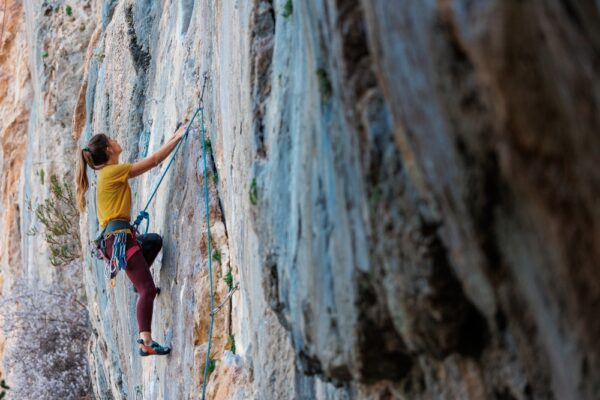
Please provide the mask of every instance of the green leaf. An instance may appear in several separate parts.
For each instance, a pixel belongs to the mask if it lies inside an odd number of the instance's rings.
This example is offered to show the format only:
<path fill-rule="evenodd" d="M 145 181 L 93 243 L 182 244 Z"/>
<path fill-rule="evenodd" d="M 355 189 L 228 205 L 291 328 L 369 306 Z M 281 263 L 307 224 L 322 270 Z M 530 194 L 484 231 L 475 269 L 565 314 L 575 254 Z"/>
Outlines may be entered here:
<path fill-rule="evenodd" d="M 224 278 L 224 280 L 228 287 L 230 291 L 233 289 L 233 278 L 232 273 L 230 268 Z"/>
<path fill-rule="evenodd" d="M 231 349 L 231 352 L 234 354 L 236 354 L 236 350 L 235 339 L 234 335 L 230 335 L 229 337 L 229 341 Z"/>
<path fill-rule="evenodd" d="M 252 205 L 256 205 L 257 203 L 258 190 L 257 187 L 256 178 L 253 178 L 253 179 L 250 186 L 249 195 L 249 199 Z"/>
<path fill-rule="evenodd" d="M 221 263 L 221 253 L 219 249 L 215 249 L 213 253 L 213 260 L 219 263 Z"/>
<path fill-rule="evenodd" d="M 214 359 L 210 358 L 209 357 L 208 368 L 208 372 L 209 374 L 213 372 L 214 371 L 216 366 L 215 361 Z"/>
<path fill-rule="evenodd" d="M 288 0 L 285 4 L 283 10 L 282 16 L 285 18 L 287 18 L 291 16 L 293 12 L 293 7 L 292 0 Z"/>

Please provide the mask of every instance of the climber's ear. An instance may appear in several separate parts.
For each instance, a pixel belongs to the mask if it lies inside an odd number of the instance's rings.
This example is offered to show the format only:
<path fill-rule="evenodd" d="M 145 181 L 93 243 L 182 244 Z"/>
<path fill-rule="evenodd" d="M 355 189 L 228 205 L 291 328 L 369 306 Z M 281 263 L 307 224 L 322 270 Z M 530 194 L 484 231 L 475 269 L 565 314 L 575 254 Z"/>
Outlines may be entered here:
<path fill-rule="evenodd" d="M 112 146 L 109 141 L 109 143 L 106 148 L 105 150 L 106 154 L 107 157 L 109 158 L 113 153 L 114 152 Z"/>

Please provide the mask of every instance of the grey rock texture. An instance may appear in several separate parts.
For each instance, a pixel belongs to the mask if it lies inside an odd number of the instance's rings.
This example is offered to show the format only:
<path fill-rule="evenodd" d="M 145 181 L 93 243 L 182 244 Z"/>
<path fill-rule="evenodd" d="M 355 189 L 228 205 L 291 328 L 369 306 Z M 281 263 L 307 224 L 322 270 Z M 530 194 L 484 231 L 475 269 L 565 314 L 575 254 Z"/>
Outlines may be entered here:
<path fill-rule="evenodd" d="M 162 294 L 156 299 L 153 329 L 156 338 L 174 346 L 168 358 L 141 359 L 135 355 L 135 294 L 123 273 L 112 290 L 106 283 L 101 266 L 85 255 L 83 276 L 92 327 L 89 352 L 94 395 L 102 399 L 199 399 L 209 323 L 208 257 L 212 257 L 216 302 L 225 306 L 216 314 L 212 353 L 216 363 L 206 387 L 210 399 L 595 399 L 600 397 L 600 324 L 595 314 L 600 300 L 599 246 L 600 194 L 599 96 L 600 6 L 592 0 L 529 0 L 317 1 L 265 0 L 215 2 L 124 0 L 95 0 L 78 18 L 85 34 L 73 33 L 59 24 L 47 30 L 80 45 L 67 64 L 79 72 L 67 82 L 40 70 L 39 49 L 29 53 L 33 98 L 29 119 L 28 149 L 20 176 L 22 201 L 32 190 L 33 164 L 47 147 L 57 143 L 56 165 L 94 133 L 104 132 L 120 141 L 124 149 L 121 161 L 133 161 L 159 147 L 202 104 L 211 149 L 208 165 L 212 246 L 221 256 L 208 255 L 203 188 L 202 151 L 198 121 L 150 207 L 152 231 L 162 234 L 165 248 L 151 269 Z M 44 276 L 44 250 L 23 235 L 19 250 L 2 248 L 3 264 L 27 265 L 33 275 Z M 135 213 L 144 206 L 159 176 L 159 169 L 131 181 Z M 14 210 L 3 220 L 2 235 L 14 235 L 15 219 L 31 224 L 31 215 L 3 192 L 3 210 Z M 81 217 L 82 245 L 98 233 L 93 185 L 87 213 Z M 63 99 L 52 108 L 41 100 L 45 89 L 60 86 Z M 29 37 L 34 37 L 32 16 L 42 3 L 26 2 Z M 230 270 L 239 289 L 229 299 L 224 278 Z M 239 364 L 229 361 L 230 337 L 234 336 Z"/>

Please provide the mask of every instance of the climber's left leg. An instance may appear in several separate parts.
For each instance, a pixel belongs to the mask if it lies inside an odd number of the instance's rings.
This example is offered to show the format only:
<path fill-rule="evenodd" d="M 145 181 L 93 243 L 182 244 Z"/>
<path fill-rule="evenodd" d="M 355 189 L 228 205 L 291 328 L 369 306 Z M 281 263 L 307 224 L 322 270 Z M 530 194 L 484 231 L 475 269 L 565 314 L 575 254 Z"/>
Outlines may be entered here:
<path fill-rule="evenodd" d="M 148 266 L 145 258 L 141 251 L 137 251 L 128 261 L 126 271 L 127 275 L 134 285 L 140 295 L 136 307 L 136 314 L 140 336 L 138 342 L 140 346 L 139 354 L 143 356 L 154 355 L 165 355 L 170 353 L 170 348 L 164 347 L 152 340 L 151 331 L 151 326 L 153 310 L 153 305 L 157 290 L 155 286 Z"/>
<path fill-rule="evenodd" d="M 127 275 L 137 290 L 140 296 L 139 296 L 136 307 L 136 315 L 140 332 L 150 332 L 153 310 L 153 304 L 156 294 L 156 290 L 151 273 L 142 252 L 138 251 L 128 261 L 125 271 Z"/>

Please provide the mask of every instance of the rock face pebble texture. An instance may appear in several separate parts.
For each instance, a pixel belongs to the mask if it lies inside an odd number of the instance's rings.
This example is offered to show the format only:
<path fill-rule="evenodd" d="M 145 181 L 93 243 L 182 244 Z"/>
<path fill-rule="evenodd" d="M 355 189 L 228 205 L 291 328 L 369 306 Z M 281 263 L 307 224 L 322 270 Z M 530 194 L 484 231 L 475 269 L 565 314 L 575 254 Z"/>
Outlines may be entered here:
<path fill-rule="evenodd" d="M 213 254 L 207 255 L 202 148 L 198 121 L 150 207 L 150 230 L 164 236 L 164 249 L 151 270 L 162 292 L 155 302 L 153 335 L 175 348 L 169 357 L 141 359 L 136 354 L 135 292 L 123 273 L 112 290 L 106 283 L 101 266 L 85 255 L 81 276 L 87 297 L 91 326 L 89 360 L 94 396 L 104 399 L 183 399 L 200 397 L 210 315 L 208 257 L 212 257 L 216 302 L 224 307 L 216 314 L 211 357 L 216 365 L 206 384 L 209 399 L 600 399 L 600 320 L 596 319 L 600 298 L 600 175 L 596 164 L 600 159 L 600 4 L 591 0 L 384 1 L 380 0 L 260 0 L 215 2 L 124 0 L 96 0 L 74 5 L 70 20 L 45 15 L 46 1 L 24 1 L 24 16 L 11 18 L 2 42 L 0 85 L 2 198 L 1 255 L 5 286 L 25 269 L 30 276 L 52 280 L 42 247 L 23 233 L 34 219 L 24 204 L 26 197 L 44 195 L 34 182 L 37 161 L 46 157 L 57 171 L 69 172 L 73 152 L 95 133 L 104 132 L 123 144 L 122 161 L 131 162 L 159 148 L 182 121 L 203 105 L 208 138 L 209 209 Z M 144 206 L 161 172 L 157 169 L 131 181 L 135 213 Z M 81 216 L 82 246 L 98 232 L 93 184 L 86 214 Z M 240 289 L 229 298 L 228 274 Z"/>

